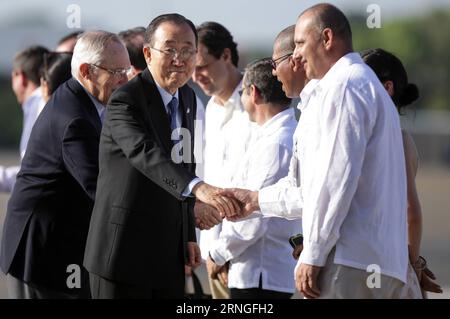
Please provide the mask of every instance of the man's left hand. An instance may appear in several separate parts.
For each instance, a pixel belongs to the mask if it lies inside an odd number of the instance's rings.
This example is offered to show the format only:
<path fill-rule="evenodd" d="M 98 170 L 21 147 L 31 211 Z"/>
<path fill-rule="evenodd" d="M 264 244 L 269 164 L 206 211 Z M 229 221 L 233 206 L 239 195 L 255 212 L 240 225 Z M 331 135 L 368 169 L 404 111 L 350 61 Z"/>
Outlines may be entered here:
<path fill-rule="evenodd" d="M 318 276 L 320 272 L 322 267 L 311 265 L 305 264 L 301 264 L 296 270 L 295 278 L 296 284 L 296 288 L 303 294 L 306 299 L 312 299 L 316 298 L 320 296 L 320 291 L 318 287 Z"/>
<path fill-rule="evenodd" d="M 195 242 L 189 242 L 187 243 L 188 257 L 188 261 L 187 265 L 193 268 L 195 268 L 199 266 L 201 262 L 201 256 L 200 249 L 197 243 Z"/>

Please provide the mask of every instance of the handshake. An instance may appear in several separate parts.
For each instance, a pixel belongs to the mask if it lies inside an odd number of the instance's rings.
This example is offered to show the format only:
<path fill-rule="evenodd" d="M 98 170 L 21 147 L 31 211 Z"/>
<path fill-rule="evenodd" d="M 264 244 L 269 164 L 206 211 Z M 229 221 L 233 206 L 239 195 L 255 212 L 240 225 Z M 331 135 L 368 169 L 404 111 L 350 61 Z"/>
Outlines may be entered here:
<path fill-rule="evenodd" d="M 203 182 L 200 182 L 194 187 L 193 192 L 197 199 L 194 210 L 196 222 L 196 226 L 200 229 L 209 229 L 218 224 L 225 218 L 231 221 L 235 221 L 247 217 L 254 211 L 259 210 L 258 197 L 258 192 L 242 189 L 233 188 L 229 189 L 223 189 L 212 186 Z"/>

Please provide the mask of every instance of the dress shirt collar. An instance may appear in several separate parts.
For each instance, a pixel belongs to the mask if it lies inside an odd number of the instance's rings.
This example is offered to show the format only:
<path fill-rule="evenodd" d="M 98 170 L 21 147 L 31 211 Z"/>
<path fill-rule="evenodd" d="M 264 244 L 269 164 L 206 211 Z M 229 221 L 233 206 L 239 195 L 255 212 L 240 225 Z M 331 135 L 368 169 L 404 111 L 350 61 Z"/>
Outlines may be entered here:
<path fill-rule="evenodd" d="M 233 109 L 237 109 L 243 111 L 244 111 L 244 109 L 241 102 L 241 97 L 239 93 L 242 87 L 242 79 L 237 86 L 235 88 L 233 92 L 229 98 L 225 103 L 223 106 L 227 109 L 229 108 L 235 110 Z M 215 104 L 219 105 L 216 101 L 215 102 L 216 98 L 214 95 L 213 100 Z"/>
<path fill-rule="evenodd" d="M 352 52 L 341 57 L 328 71 L 324 76 L 318 83 L 316 89 L 326 89 L 331 86 L 336 86 L 336 79 L 340 74 L 343 70 L 348 70 L 348 66 L 352 64 L 359 63 L 364 63 L 361 58 L 359 54 L 360 53 Z"/>
<path fill-rule="evenodd" d="M 240 89 L 241 91 L 242 84 L 242 80 L 241 80 L 234 90 L 232 94 L 225 104 L 226 105 L 231 105 L 240 107 L 240 109 L 243 109 L 242 103 L 239 101 L 241 101 L 241 97 L 239 93 Z"/>
<path fill-rule="evenodd" d="M 105 112 L 106 108 L 106 106 L 104 105 L 88 91 L 78 79 L 77 80 L 79 83 L 83 88 L 93 103 L 96 109 L 101 121 L 102 121 L 103 117 L 103 113 Z"/>
<path fill-rule="evenodd" d="M 301 103 L 299 104 L 299 108 L 302 112 L 306 107 L 310 98 L 314 92 L 319 92 L 326 89 L 330 86 L 335 85 L 335 80 L 342 70 L 346 68 L 350 65 L 356 63 L 363 63 L 363 62 L 359 54 L 354 52 L 352 52 L 345 55 L 338 60 L 327 72 L 321 80 L 315 79 L 308 82 L 308 83 L 305 87 L 300 94 Z"/>
<path fill-rule="evenodd" d="M 300 111 L 303 111 L 306 107 L 311 96 L 317 86 L 319 82 L 319 80 L 315 79 L 311 79 L 306 85 L 303 89 L 300 94 L 300 101 L 297 107 Z"/>
<path fill-rule="evenodd" d="M 42 92 L 40 87 L 37 87 L 32 93 L 24 102 L 22 105 L 22 107 L 24 111 L 28 109 L 30 106 L 30 105 L 34 104 L 36 99 L 42 100 Z"/>
<path fill-rule="evenodd" d="M 179 99 L 179 92 L 178 88 L 174 95 L 172 95 L 164 89 L 158 84 L 156 80 L 155 79 L 155 83 L 163 101 L 163 102 L 167 113 L 168 111 L 168 105 L 171 101 L 173 97 L 177 98 L 178 102 L 178 106 L 180 102 Z"/>
<path fill-rule="evenodd" d="M 284 124 L 284 123 L 290 119 L 295 119 L 295 112 L 293 108 L 289 106 L 289 108 L 277 114 L 262 125 L 261 126 L 257 126 L 259 134 L 266 136 L 272 135 L 273 133 L 278 131 Z"/>

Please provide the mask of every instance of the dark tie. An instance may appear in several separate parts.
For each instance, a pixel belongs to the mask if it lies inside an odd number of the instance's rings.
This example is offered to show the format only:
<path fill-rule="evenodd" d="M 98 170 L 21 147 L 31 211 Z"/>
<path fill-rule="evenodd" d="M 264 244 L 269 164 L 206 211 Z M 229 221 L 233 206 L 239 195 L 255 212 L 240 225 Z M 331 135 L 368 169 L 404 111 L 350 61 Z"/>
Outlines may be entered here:
<path fill-rule="evenodd" d="M 168 115 L 172 131 L 173 130 L 177 128 L 177 123 L 178 103 L 178 99 L 175 97 L 174 96 L 170 102 L 169 102 L 167 106 L 168 108 Z"/>

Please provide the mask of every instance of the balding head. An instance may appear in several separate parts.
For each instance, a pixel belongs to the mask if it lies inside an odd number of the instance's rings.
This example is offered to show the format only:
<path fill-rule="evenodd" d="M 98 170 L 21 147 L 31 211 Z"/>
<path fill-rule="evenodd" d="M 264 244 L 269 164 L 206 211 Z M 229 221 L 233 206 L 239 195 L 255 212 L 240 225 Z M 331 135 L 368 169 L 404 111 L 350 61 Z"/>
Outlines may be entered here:
<path fill-rule="evenodd" d="M 353 51 L 350 25 L 344 14 L 338 9 L 332 5 L 328 4 L 319 4 L 307 9 L 301 13 L 296 23 L 294 39 L 295 44 L 294 61 L 300 61 L 305 68 L 306 74 L 309 79 L 321 79 L 338 60 L 345 55 Z"/>
<path fill-rule="evenodd" d="M 322 3 L 313 6 L 307 9 L 300 14 L 299 19 L 303 16 L 308 17 L 313 17 L 312 23 L 317 32 L 318 35 L 321 35 L 323 31 L 327 28 L 332 31 L 334 36 L 340 39 L 350 47 L 352 47 L 352 34 L 350 25 L 348 20 L 342 11 L 336 7 L 330 4 L 326 3 Z"/>
<path fill-rule="evenodd" d="M 294 41 L 295 25 L 292 25 L 282 30 L 277 36 L 274 43 L 274 47 L 275 49 L 276 47 L 279 52 L 286 52 L 286 53 L 294 51 L 295 47 Z"/>
<path fill-rule="evenodd" d="M 295 48 L 294 39 L 295 25 L 291 25 L 280 32 L 277 36 L 274 43 L 273 50 L 272 59 L 274 62 L 273 66 L 274 68 L 272 72 L 282 84 L 282 89 L 289 98 L 297 98 L 307 81 L 305 72 L 299 61 L 293 60 L 292 55 Z"/>

